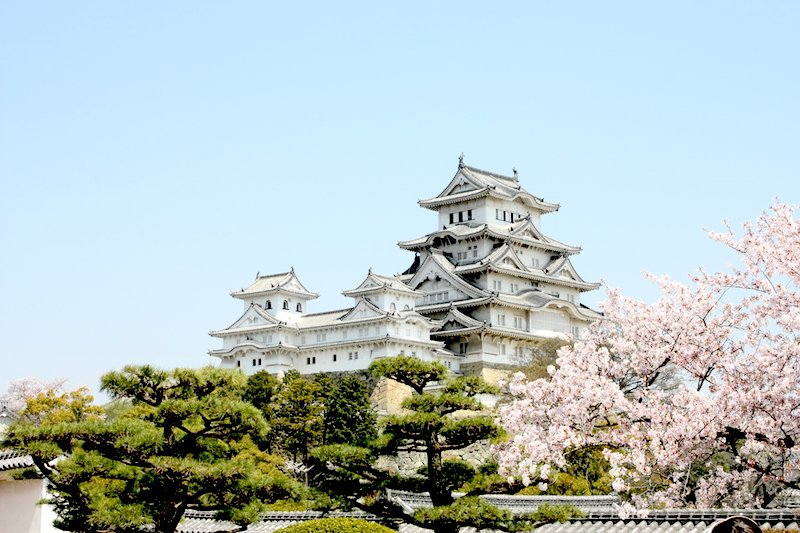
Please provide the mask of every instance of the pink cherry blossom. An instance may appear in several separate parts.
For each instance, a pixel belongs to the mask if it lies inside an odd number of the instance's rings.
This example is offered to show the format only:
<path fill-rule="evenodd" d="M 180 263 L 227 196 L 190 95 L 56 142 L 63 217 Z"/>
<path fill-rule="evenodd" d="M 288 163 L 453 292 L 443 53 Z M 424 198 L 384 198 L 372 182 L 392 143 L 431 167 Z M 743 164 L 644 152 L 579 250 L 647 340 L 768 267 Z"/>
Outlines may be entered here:
<path fill-rule="evenodd" d="M 611 466 L 612 486 L 628 498 L 624 510 L 684 506 L 765 506 L 777 499 L 785 488 L 800 488 L 800 248 L 800 222 L 794 216 L 797 207 L 776 203 L 754 223 L 743 224 L 744 234 L 738 239 L 732 230 L 709 235 L 741 255 L 741 265 L 713 275 L 699 269 L 687 285 L 665 277 L 647 276 L 660 287 L 663 296 L 651 305 L 625 297 L 617 289 L 607 289 L 608 299 L 601 304 L 605 318 L 591 326 L 574 346 L 562 348 L 550 380 L 525 381 L 520 373 L 507 385 L 516 401 L 502 410 L 499 422 L 513 437 L 495 448 L 502 475 L 520 478 L 527 483 L 547 483 L 550 465 L 563 466 L 566 453 L 585 446 L 603 446 Z M 665 380 L 670 374 L 680 379 Z"/>

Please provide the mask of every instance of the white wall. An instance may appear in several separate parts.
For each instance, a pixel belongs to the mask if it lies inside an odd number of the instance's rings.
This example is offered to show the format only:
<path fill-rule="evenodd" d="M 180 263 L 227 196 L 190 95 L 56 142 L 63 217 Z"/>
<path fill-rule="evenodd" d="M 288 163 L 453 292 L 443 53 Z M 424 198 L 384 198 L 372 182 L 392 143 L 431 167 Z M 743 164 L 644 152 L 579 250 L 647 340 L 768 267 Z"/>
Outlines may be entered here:
<path fill-rule="evenodd" d="M 4 476 L 0 481 L 0 533 L 54 533 L 58 531 L 53 527 L 52 523 L 55 516 L 50 506 L 37 505 L 44 496 L 44 480 L 12 480 Z"/>

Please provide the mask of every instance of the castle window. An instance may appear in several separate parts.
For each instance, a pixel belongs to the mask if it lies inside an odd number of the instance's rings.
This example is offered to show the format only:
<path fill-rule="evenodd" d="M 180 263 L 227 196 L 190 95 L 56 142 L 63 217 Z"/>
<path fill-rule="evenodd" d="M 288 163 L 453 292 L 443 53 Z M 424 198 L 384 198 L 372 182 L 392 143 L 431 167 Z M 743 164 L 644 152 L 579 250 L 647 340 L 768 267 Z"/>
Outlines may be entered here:
<path fill-rule="evenodd" d="M 391 311 L 395 311 L 396 309 L 395 303 L 393 302 L 391 303 L 390 304 L 390 309 Z"/>
<path fill-rule="evenodd" d="M 463 222 L 463 212 L 459 212 L 459 222 Z"/>
<path fill-rule="evenodd" d="M 321 333 L 323 334 L 317 334 L 316 337 L 316 342 L 320 343 L 321 342 L 325 342 L 326 340 L 326 333 Z"/>
<path fill-rule="evenodd" d="M 454 213 L 450 213 L 449 216 L 449 220 L 450 224 L 453 224 L 454 222 Z"/>
<path fill-rule="evenodd" d="M 476 257 L 478 256 L 478 252 L 477 247 L 476 245 L 473 249 L 473 257 L 477 258 Z"/>
<path fill-rule="evenodd" d="M 313 357 L 308 357 L 307 360 L 307 364 L 316 364 L 316 358 L 315 356 Z"/>
<path fill-rule="evenodd" d="M 260 366 L 262 365 L 262 361 L 260 357 L 258 360 L 258 365 Z"/>
<path fill-rule="evenodd" d="M 301 338 L 301 345 L 307 344 L 306 343 L 306 338 L 307 337 L 303 336 Z"/>
<path fill-rule="evenodd" d="M 498 325 L 503 326 L 505 326 L 505 315 L 498 315 Z"/>
<path fill-rule="evenodd" d="M 296 306 L 296 311 L 298 312 L 302 312 L 302 304 L 300 303 L 299 302 Z"/>
<path fill-rule="evenodd" d="M 468 210 L 467 213 L 467 219 L 469 220 L 473 220 L 472 211 L 473 210 Z"/>
<path fill-rule="evenodd" d="M 514 316 L 514 327 L 518 329 L 524 329 L 525 327 L 525 322 L 523 317 Z"/>
<path fill-rule="evenodd" d="M 258 359 L 252 359 L 252 366 L 256 366 L 257 360 Z"/>
<path fill-rule="evenodd" d="M 284 310 L 288 310 L 289 309 L 289 305 L 288 300 L 284 300 L 283 304 L 283 308 Z"/>
<path fill-rule="evenodd" d="M 501 345 L 500 343 L 500 354 L 502 355 L 506 355 L 506 346 L 503 342 Z"/>
<path fill-rule="evenodd" d="M 241 367 L 241 361 L 239 360 L 237 360 L 237 367 Z"/>
<path fill-rule="evenodd" d="M 345 341 L 348 337 L 348 333 L 347 330 L 344 330 L 342 334 L 343 341 L 344 339 Z"/>
<path fill-rule="evenodd" d="M 459 353 L 462 354 L 467 354 L 468 344 L 467 342 L 463 342 L 459 344 Z"/>
<path fill-rule="evenodd" d="M 272 309 L 272 305 L 270 300 L 267 300 L 266 303 L 266 309 Z"/>
<path fill-rule="evenodd" d="M 337 354 L 333 354 L 332 358 L 333 362 L 336 362 L 337 360 Z"/>

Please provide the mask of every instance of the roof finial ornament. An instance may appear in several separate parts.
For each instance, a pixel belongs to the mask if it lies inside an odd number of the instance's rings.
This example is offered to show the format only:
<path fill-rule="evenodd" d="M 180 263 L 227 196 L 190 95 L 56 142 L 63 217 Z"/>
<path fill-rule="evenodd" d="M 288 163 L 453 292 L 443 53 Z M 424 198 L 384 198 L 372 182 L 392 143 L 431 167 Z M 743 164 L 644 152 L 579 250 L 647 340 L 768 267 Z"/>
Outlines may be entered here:
<path fill-rule="evenodd" d="M 518 178 L 518 172 L 516 168 L 517 167 L 513 167 L 512 169 L 515 180 L 516 179 Z"/>
<path fill-rule="evenodd" d="M 261 270 L 257 271 L 256 278 L 257 279 L 260 275 L 260 271 Z"/>
<path fill-rule="evenodd" d="M 465 155 L 463 151 L 459 157 L 459 167 L 460 169 L 463 165 L 463 162 Z"/>

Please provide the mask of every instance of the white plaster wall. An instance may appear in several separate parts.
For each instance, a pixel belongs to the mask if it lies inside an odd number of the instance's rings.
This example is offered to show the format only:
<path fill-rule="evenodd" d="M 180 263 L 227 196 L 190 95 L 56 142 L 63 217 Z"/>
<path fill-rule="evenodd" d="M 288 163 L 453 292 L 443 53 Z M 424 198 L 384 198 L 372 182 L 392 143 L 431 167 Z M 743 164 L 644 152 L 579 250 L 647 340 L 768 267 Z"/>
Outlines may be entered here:
<path fill-rule="evenodd" d="M 53 533 L 57 531 L 52 524 L 55 515 L 49 506 L 37 505 L 44 496 L 44 480 L 15 480 L 1 479 L 0 484 L 0 533 Z"/>

